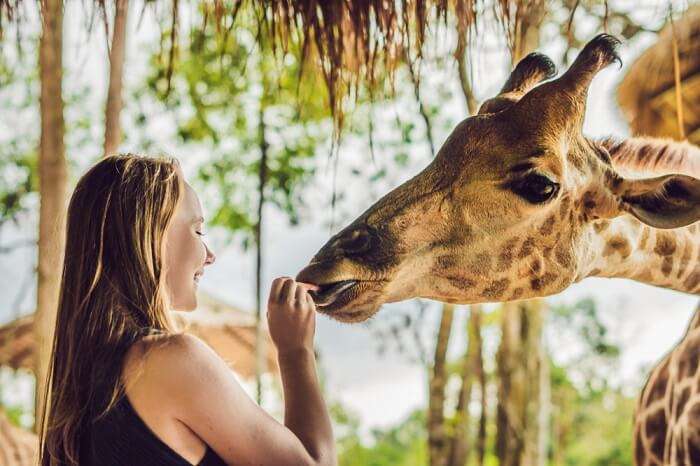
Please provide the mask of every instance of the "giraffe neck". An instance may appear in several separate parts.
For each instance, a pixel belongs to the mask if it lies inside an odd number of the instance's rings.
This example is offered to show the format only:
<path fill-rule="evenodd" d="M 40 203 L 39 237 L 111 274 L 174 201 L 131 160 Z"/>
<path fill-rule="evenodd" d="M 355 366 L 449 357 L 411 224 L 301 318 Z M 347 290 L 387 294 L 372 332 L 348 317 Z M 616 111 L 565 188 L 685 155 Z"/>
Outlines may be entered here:
<path fill-rule="evenodd" d="M 624 215 L 612 220 L 600 220 L 592 225 L 587 258 L 583 261 L 587 266 L 580 278 L 591 276 L 627 278 L 649 284 L 693 294 L 700 294 L 700 223 L 673 230 L 654 229 L 640 222 L 630 215 Z"/>

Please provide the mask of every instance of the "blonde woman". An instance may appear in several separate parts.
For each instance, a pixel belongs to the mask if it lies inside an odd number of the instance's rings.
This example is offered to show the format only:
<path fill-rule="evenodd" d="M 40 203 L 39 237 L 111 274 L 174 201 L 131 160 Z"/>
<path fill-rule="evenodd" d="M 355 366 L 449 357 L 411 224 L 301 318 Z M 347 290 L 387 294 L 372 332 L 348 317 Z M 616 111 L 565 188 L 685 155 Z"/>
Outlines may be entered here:
<path fill-rule="evenodd" d="M 215 257 L 202 239 L 204 222 L 199 201 L 174 159 L 160 159 L 129 155 L 106 157 L 90 169 L 79 181 L 69 204 L 65 257 L 49 380 L 47 417 L 42 420 L 40 465 L 160 466 L 181 465 L 332 465 L 336 463 L 330 419 L 319 388 L 313 350 L 315 307 L 306 286 L 286 277 L 274 280 L 268 303 L 270 336 L 277 347 L 285 397 L 285 419 L 282 425 L 266 413 L 247 396 L 226 364 L 201 340 L 172 328 L 170 310 L 187 311 L 195 309 L 197 282 Z"/>

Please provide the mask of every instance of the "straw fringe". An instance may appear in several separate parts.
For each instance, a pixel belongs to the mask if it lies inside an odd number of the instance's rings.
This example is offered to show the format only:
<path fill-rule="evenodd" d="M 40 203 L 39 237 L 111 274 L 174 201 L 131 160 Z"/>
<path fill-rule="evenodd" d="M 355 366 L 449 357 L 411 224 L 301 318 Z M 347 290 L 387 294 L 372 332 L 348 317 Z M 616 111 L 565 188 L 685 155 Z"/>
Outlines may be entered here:
<path fill-rule="evenodd" d="M 421 58 L 423 44 L 429 29 L 441 23 L 448 24 L 448 15 L 454 15 L 456 32 L 462 37 L 471 37 L 486 6 L 484 0 L 232 0 L 206 0 L 200 2 L 204 27 L 213 22 L 221 35 L 229 34 L 240 8 L 251 8 L 259 21 L 260 40 L 271 40 L 274 47 L 286 50 L 291 40 L 298 40 L 302 54 L 301 61 L 320 68 L 328 90 L 330 108 L 338 129 L 342 126 L 344 103 L 351 98 L 357 98 L 361 86 L 373 88 L 387 78 L 391 84 L 396 68 L 407 59 L 415 62 Z M 497 0 L 495 6 L 500 25 L 513 37 L 519 20 L 532 4 L 538 4 L 545 0 Z M 172 73 L 173 62 L 177 59 L 178 13 L 178 0 L 167 2 L 147 2 L 155 7 L 161 7 L 170 14 L 170 34 L 167 46 L 168 76 Z M 0 0 L 0 35 L 2 30 L 2 18 L 12 19 L 21 0 Z M 92 0 L 97 11 L 104 11 L 106 0 Z M 459 48 L 466 48 L 463 41 Z"/>

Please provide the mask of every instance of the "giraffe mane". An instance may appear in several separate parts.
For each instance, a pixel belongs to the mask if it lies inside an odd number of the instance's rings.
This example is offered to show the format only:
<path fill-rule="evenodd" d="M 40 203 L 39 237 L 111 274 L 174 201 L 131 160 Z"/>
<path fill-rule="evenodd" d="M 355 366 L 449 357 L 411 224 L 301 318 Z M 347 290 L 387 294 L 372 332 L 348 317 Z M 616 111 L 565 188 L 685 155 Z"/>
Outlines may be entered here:
<path fill-rule="evenodd" d="M 637 177 L 656 176 L 668 174 L 683 174 L 700 178 L 700 150 L 695 146 L 687 142 L 680 142 L 669 139 L 638 137 L 621 140 L 613 137 L 609 137 L 598 142 L 609 152 L 613 167 L 625 177 Z"/>

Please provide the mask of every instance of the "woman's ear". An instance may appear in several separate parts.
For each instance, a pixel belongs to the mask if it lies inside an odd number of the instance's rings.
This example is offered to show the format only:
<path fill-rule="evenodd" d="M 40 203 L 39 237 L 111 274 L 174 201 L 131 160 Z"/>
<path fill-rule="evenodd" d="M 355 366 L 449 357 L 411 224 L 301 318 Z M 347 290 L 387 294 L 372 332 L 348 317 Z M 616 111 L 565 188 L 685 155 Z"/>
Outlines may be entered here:
<path fill-rule="evenodd" d="M 700 179 L 684 175 L 666 175 L 658 177 L 645 179 L 622 180 L 614 190 L 619 201 L 621 210 L 628 212 L 644 223 L 655 228 L 668 229 L 684 227 L 694 223 L 700 220 Z"/>

